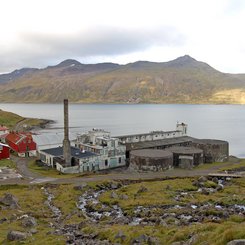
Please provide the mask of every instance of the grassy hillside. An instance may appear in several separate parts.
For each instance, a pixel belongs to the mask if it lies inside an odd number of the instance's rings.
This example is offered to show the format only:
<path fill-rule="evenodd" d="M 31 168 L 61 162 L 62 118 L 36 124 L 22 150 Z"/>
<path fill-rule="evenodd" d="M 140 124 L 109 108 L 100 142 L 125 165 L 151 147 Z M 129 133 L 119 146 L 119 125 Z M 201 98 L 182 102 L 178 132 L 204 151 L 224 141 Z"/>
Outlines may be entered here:
<path fill-rule="evenodd" d="M 45 124 L 49 123 L 49 121 L 44 119 L 29 118 L 25 118 L 13 113 L 4 111 L 0 109 L 0 125 L 3 125 L 9 128 L 9 129 L 13 129 L 19 131 L 23 131 L 32 129 L 34 127 L 41 127 L 45 126 Z"/>
<path fill-rule="evenodd" d="M 90 65 L 84 65 L 71 60 L 63 62 L 59 65 L 27 73 L 11 82 L 0 85 L 0 95 L 3 102 L 61 102 L 64 98 L 68 98 L 71 102 L 94 103 L 205 103 L 222 103 L 245 104 L 245 74 L 235 75 L 222 73 L 214 69 L 207 64 L 196 60 L 188 56 L 184 56 L 172 61 L 160 63 L 148 62 L 141 61 L 125 65 L 110 64 L 110 63 Z"/>
<path fill-rule="evenodd" d="M 23 120 L 24 118 L 16 114 L 9 112 L 4 111 L 0 109 L 0 125 L 3 125 L 8 127 L 11 128 L 16 125 L 19 121 Z"/>

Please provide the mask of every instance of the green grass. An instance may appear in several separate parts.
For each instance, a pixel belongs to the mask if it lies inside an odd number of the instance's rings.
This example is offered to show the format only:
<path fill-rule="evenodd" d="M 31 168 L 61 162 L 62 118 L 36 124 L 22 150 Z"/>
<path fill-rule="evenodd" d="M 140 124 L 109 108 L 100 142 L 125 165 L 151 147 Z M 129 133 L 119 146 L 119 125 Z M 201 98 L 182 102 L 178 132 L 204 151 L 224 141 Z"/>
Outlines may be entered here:
<path fill-rule="evenodd" d="M 15 163 L 11 160 L 9 159 L 4 159 L 0 160 L 0 169 L 2 167 L 6 167 L 15 169 L 16 167 Z"/>
<path fill-rule="evenodd" d="M 245 167 L 245 159 L 243 159 L 238 163 L 233 163 L 233 165 L 231 166 L 223 167 L 219 170 L 225 171 L 226 169 L 227 171 L 230 170 L 238 169 L 244 167 Z"/>
<path fill-rule="evenodd" d="M 19 121 L 23 120 L 24 118 L 16 114 L 9 112 L 4 111 L 0 109 L 0 125 L 3 125 L 8 127 L 11 128 L 16 125 Z"/>
<path fill-rule="evenodd" d="M 215 162 L 213 163 L 205 163 L 197 166 L 192 170 L 206 170 L 216 167 L 214 168 L 218 167 L 219 170 L 219 166 L 221 168 L 222 166 L 229 163 L 230 162 Z"/>
<path fill-rule="evenodd" d="M 26 240 L 21 243 L 22 244 L 65 244 L 65 238 L 61 236 L 59 237 L 52 235 L 47 235 L 48 232 L 53 230 L 49 227 L 49 223 L 53 220 L 50 218 L 52 214 L 51 212 L 44 203 L 46 199 L 46 197 L 40 187 L 42 186 L 7 185 L 3 186 L 0 186 L 0 197 L 4 196 L 4 193 L 10 193 L 19 199 L 18 201 L 20 208 L 16 209 L 1 209 L 1 218 L 6 217 L 7 221 L 0 224 L 0 244 L 21 244 L 17 242 L 7 242 L 6 238 L 8 231 L 13 230 L 28 232 L 30 228 L 25 228 L 21 225 L 21 221 L 17 219 L 22 215 L 27 214 L 36 218 L 37 222 L 37 226 L 36 228 L 38 232 L 30 237 Z"/>
<path fill-rule="evenodd" d="M 107 239 L 114 243 L 118 242 L 122 244 L 130 244 L 134 238 L 136 238 L 143 234 L 156 238 L 160 244 L 164 244 L 169 245 L 175 242 L 187 242 L 192 236 L 196 234 L 196 242 L 193 244 L 201 244 L 205 241 L 207 244 L 218 245 L 222 245 L 234 239 L 245 239 L 245 223 L 244 221 L 240 223 L 227 221 L 221 224 L 209 223 L 194 225 L 178 227 L 174 226 L 167 227 L 161 226 L 132 226 L 122 225 L 102 226 L 90 227 L 88 226 L 82 230 L 87 233 L 92 233 L 96 230 L 98 232 L 101 239 Z M 116 234 L 121 230 L 126 237 L 125 240 L 115 238 Z"/>
<path fill-rule="evenodd" d="M 28 164 L 28 168 L 33 172 L 47 177 L 56 178 L 66 178 L 79 177 L 82 175 L 80 174 L 65 174 L 60 172 L 53 168 L 49 168 L 44 166 L 38 166 L 35 161 L 36 160 L 31 160 Z"/>
<path fill-rule="evenodd" d="M 0 199 L 6 192 L 14 194 L 18 199 L 20 207 L 18 210 L 1 209 L 1 218 L 4 217 L 9 221 L 0 224 L 0 244 L 20 244 L 18 243 L 7 243 L 5 239 L 8 231 L 13 229 L 27 232 L 29 229 L 21 227 L 21 222 L 13 217 L 19 217 L 24 214 L 28 214 L 36 218 L 38 225 L 36 228 L 38 232 L 27 239 L 23 244 L 45 244 L 49 245 L 54 244 L 65 244 L 66 237 L 49 234 L 53 230 L 49 224 L 52 220 L 52 213 L 44 203 L 47 198 L 41 188 L 44 185 L 54 196 L 52 203 L 61 210 L 62 214 L 61 222 L 65 224 L 77 224 L 86 220 L 82 213 L 77 207 L 78 197 L 88 188 L 96 188 L 97 183 L 106 185 L 107 181 L 102 182 L 91 182 L 82 190 L 74 189 L 74 185 L 70 184 L 51 184 L 24 186 L 26 185 L 4 185 L 0 186 Z M 86 233 L 98 233 L 99 239 L 108 239 L 113 243 L 130 244 L 133 238 L 136 238 L 143 234 L 156 238 L 160 244 L 170 244 L 174 242 L 186 242 L 195 234 L 197 234 L 195 245 L 200 244 L 205 241 L 209 244 L 218 245 L 222 245 L 234 239 L 245 239 L 245 217 L 241 215 L 232 215 L 227 220 L 223 220 L 218 223 L 213 223 L 206 221 L 200 224 L 185 226 L 178 226 L 170 222 L 168 226 L 161 225 L 145 226 L 147 225 L 134 226 L 114 224 L 107 223 L 105 220 L 92 224 L 86 221 L 81 229 Z M 111 191 L 106 191 L 100 198 L 100 200 L 110 205 L 116 201 L 126 212 L 130 212 L 134 206 L 138 205 L 149 206 L 153 205 L 190 203 L 215 202 L 227 204 L 245 204 L 245 178 L 231 180 L 224 190 L 208 195 L 195 192 L 197 188 L 192 185 L 194 178 L 183 178 L 160 181 L 150 181 L 133 184 L 114 190 L 119 196 L 123 194 L 128 196 L 128 200 L 114 199 L 110 197 Z M 191 196 L 187 195 L 180 202 L 176 202 L 173 197 L 182 192 L 190 192 Z M 119 231 L 123 231 L 126 237 L 124 240 L 114 238 Z M 142 186 L 146 187 L 147 191 L 139 192 Z M 215 214 L 216 210 L 207 210 L 211 214 Z M 155 214 L 159 213 L 161 209 L 155 209 Z M 213 183 L 208 183 L 208 185 L 213 185 Z"/>

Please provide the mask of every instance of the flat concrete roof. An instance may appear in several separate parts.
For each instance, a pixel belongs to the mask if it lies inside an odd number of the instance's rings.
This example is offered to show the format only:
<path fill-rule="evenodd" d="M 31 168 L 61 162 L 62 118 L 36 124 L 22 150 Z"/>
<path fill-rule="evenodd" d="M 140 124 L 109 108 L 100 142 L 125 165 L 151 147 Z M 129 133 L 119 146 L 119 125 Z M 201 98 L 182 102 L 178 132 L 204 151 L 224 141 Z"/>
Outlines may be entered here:
<path fill-rule="evenodd" d="M 205 144 L 217 144 L 215 145 L 224 144 L 228 144 L 228 142 L 223 140 L 211 139 L 194 139 L 193 141 L 194 143 Z"/>
<path fill-rule="evenodd" d="M 151 149 L 142 149 L 140 150 L 135 150 L 130 152 L 130 155 L 133 156 L 145 157 L 154 158 L 168 158 L 173 156 L 172 152 L 171 152 L 167 150 Z"/>
<path fill-rule="evenodd" d="M 131 143 L 125 143 L 127 150 L 133 150 L 151 148 L 161 146 L 166 146 L 178 144 L 183 143 L 192 142 L 194 138 L 187 136 L 181 136 L 183 137 L 178 137 L 165 139 L 159 140 L 150 141 Z"/>
<path fill-rule="evenodd" d="M 193 147 L 176 146 L 175 146 L 171 147 L 169 147 L 168 150 L 174 153 L 181 154 L 199 154 L 203 153 L 203 150 Z"/>
<path fill-rule="evenodd" d="M 78 148 L 72 147 L 71 145 L 71 156 L 77 158 L 85 158 L 95 156 L 97 156 L 97 154 L 87 151 L 83 152 Z M 41 151 L 51 155 L 57 157 L 63 156 L 63 147 L 55 147 L 57 148 L 53 148 L 41 150 Z"/>

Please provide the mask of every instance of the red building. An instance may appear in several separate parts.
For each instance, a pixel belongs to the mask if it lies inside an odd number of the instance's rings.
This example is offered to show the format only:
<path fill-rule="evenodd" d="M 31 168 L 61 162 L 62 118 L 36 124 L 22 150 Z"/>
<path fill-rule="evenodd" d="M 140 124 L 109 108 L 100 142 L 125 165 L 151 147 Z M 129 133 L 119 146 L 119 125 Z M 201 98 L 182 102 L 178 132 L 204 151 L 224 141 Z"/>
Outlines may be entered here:
<path fill-rule="evenodd" d="M 36 144 L 33 140 L 32 135 L 31 133 L 24 133 L 10 132 L 5 139 L 10 148 L 17 153 L 20 157 L 31 156 L 35 156 L 36 154 Z"/>
<path fill-rule="evenodd" d="M 9 146 L 0 142 L 0 160 L 9 158 L 9 154 L 10 156 L 9 151 Z"/>

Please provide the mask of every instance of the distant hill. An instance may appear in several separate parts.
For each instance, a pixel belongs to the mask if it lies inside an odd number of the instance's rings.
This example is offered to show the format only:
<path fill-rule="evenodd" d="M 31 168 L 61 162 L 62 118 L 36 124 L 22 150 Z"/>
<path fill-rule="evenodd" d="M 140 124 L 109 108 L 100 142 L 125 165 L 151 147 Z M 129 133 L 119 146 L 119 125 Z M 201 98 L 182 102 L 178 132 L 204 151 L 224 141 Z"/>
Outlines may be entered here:
<path fill-rule="evenodd" d="M 0 75 L 0 84 L 7 83 L 17 79 L 25 75 L 33 72 L 39 70 L 35 68 L 21 68 L 23 69 L 13 71 L 13 72 L 6 74 L 4 74 Z"/>
<path fill-rule="evenodd" d="M 124 65 L 120 65 L 112 63 L 88 64 L 82 64 L 75 60 L 68 59 L 54 66 L 49 66 L 43 69 L 32 69 L 15 76 L 9 74 L 0 75 L 0 97 L 2 102 L 28 102 L 33 103 L 42 102 L 61 102 L 64 98 L 68 98 L 70 102 L 93 103 L 205 103 L 218 103 L 245 104 L 245 74 L 232 74 L 222 73 L 216 70 L 207 64 L 196 60 L 187 55 L 168 62 L 158 62 L 140 61 Z M 9 75 L 10 79 L 5 79 Z"/>

